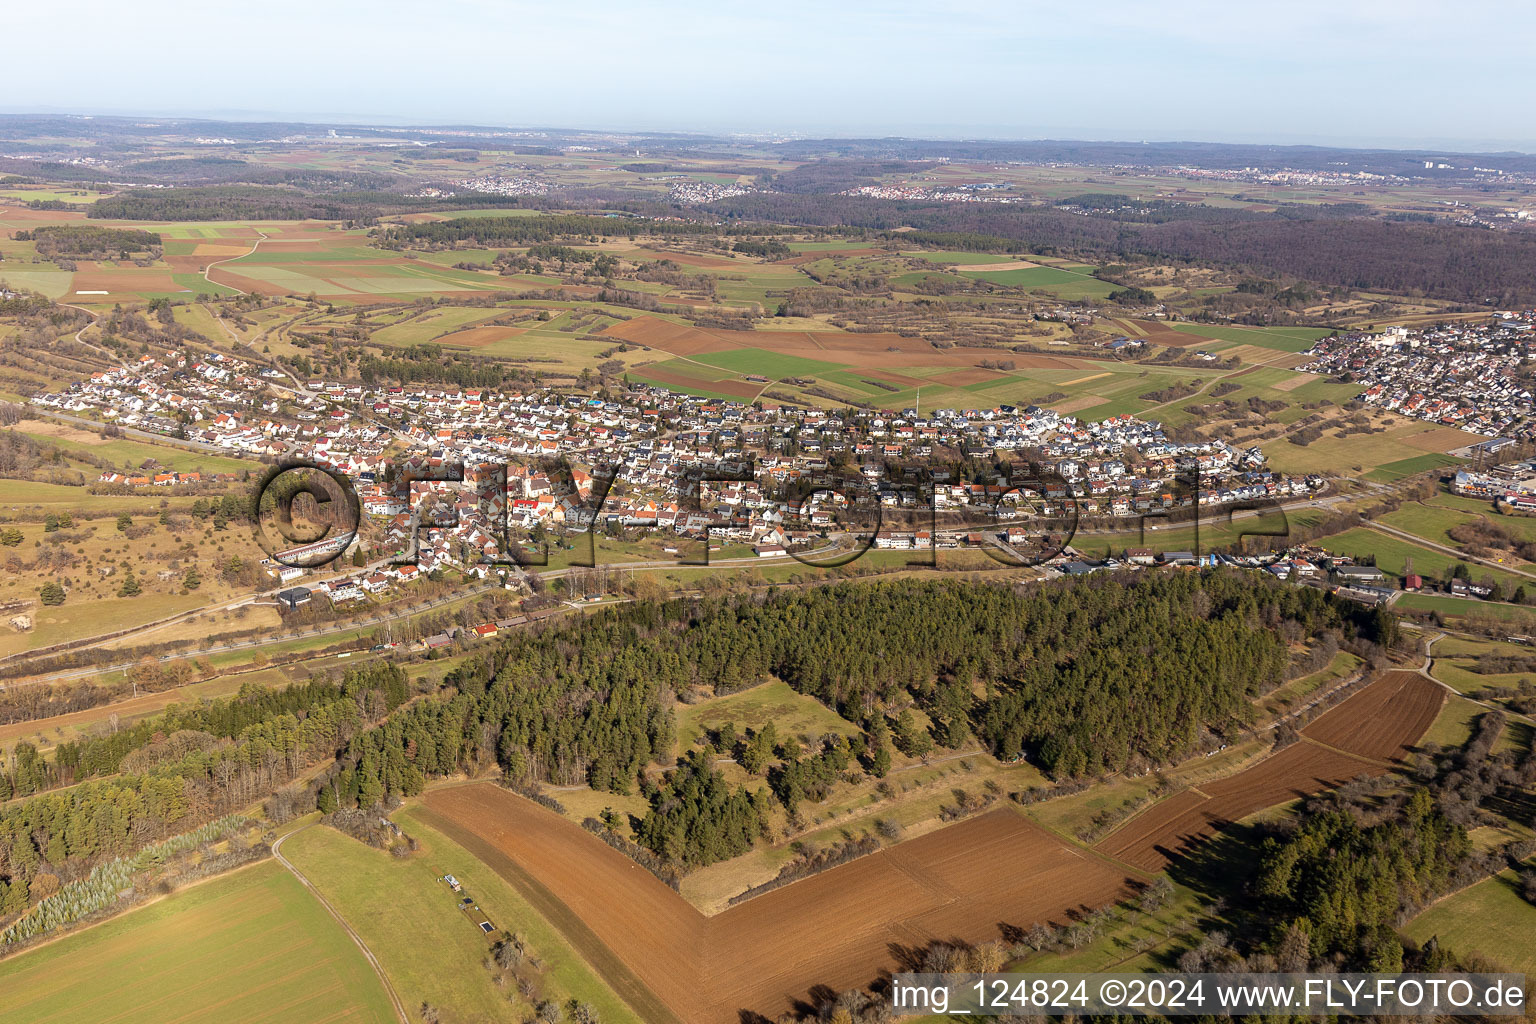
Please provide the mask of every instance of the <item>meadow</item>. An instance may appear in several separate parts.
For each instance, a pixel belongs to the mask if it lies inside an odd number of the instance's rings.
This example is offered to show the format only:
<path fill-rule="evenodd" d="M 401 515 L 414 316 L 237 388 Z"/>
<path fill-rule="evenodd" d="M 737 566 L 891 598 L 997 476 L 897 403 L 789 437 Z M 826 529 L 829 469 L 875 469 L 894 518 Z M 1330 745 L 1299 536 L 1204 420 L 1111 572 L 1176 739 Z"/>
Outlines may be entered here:
<path fill-rule="evenodd" d="M 1521 897 L 1515 872 L 1507 870 L 1440 901 L 1407 924 L 1402 931 L 1421 944 L 1434 936 L 1447 948 L 1463 956 L 1474 953 L 1484 956 L 1506 970 L 1536 975 L 1536 944 L 1529 941 L 1536 933 L 1536 906 Z"/>
<path fill-rule="evenodd" d="M 772 721 L 780 737 L 799 736 L 814 742 L 828 734 L 854 735 L 857 728 L 815 699 L 798 693 L 781 681 L 776 680 L 695 704 L 683 705 L 677 709 L 677 751 L 679 756 L 691 749 L 706 731 L 731 723 L 739 733 L 748 728 L 759 730 Z"/>
<path fill-rule="evenodd" d="M 513 888 L 473 856 L 406 809 L 396 813 L 395 820 L 422 844 L 419 852 L 402 860 L 322 826 L 301 830 L 285 842 L 282 850 L 369 945 L 408 1008 L 427 1002 L 439 1008 L 448 1020 L 497 1020 L 531 1008 L 514 985 L 498 986 L 482 964 L 492 941 L 503 931 L 519 933 L 545 966 L 539 976 L 544 998 L 577 998 L 594 1006 L 603 1022 L 635 1021 L 635 1016 Z M 440 877 L 451 873 L 457 877 L 497 929 L 497 935 L 485 935 L 456 907 L 459 898 Z"/>
<path fill-rule="evenodd" d="M 1317 543 L 1329 553 L 1347 554 L 1357 558 L 1373 556 L 1378 567 L 1399 579 L 1407 574 L 1407 560 L 1412 559 L 1413 573 L 1442 580 L 1448 578 L 1459 560 L 1442 552 L 1423 547 L 1406 540 L 1363 527 L 1359 527 L 1323 539 Z M 1474 582 L 1490 576 L 1509 591 L 1530 581 L 1503 571 L 1467 561 L 1467 567 Z"/>
<path fill-rule="evenodd" d="M 378 978 L 351 939 L 291 874 L 273 860 L 219 877 L 0 962 L 0 1022 L 7 1024 L 77 1024 L 82 1021 L 112 1021 L 116 1024 L 164 1024 L 169 1021 L 234 1020 L 256 1024 L 390 1024 L 397 1020 Z"/>

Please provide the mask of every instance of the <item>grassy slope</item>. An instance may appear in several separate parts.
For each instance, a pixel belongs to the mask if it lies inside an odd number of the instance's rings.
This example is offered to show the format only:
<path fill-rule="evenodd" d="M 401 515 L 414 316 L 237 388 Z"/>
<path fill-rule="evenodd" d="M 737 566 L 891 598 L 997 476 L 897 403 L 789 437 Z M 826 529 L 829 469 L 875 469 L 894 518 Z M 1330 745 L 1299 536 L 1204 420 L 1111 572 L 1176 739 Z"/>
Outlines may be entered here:
<path fill-rule="evenodd" d="M 636 1020 L 634 1015 L 553 930 L 515 891 L 471 854 L 412 816 L 407 808 L 394 816 L 403 828 L 422 842 L 422 852 L 402 861 L 322 827 L 296 834 L 282 849 L 369 944 L 408 1008 L 429 1002 L 443 1010 L 446 1021 L 518 1019 L 515 987 L 498 988 L 482 964 L 493 936 L 483 935 L 456 907 L 457 898 L 439 878 L 444 872 L 456 875 L 498 929 L 519 932 L 546 966 L 543 978 L 543 998 L 577 998 L 595 1006 L 605 1024 Z"/>
<path fill-rule="evenodd" d="M 1536 975 L 1536 944 L 1531 941 L 1536 934 L 1536 907 L 1520 897 L 1515 873 L 1505 871 L 1442 901 L 1410 922 L 1403 930 L 1405 934 L 1422 943 L 1434 935 L 1444 945 L 1461 955 L 1476 952 L 1494 960 L 1510 970 Z"/>
<path fill-rule="evenodd" d="M 338 1024 L 342 1022 L 393 1022 L 394 1015 L 376 976 L 348 936 L 285 869 L 271 861 L 219 878 L 0 963 L 0 1023 L 59 1024 L 109 1020 L 117 1024 L 215 1020 L 279 1024 Z"/>

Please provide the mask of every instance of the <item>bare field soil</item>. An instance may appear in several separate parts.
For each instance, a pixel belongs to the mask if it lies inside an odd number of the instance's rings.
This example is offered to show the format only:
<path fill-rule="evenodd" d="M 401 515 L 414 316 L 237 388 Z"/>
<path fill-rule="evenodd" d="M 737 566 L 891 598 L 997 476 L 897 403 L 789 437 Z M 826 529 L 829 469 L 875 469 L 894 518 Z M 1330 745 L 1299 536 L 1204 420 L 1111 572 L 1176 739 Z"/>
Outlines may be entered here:
<path fill-rule="evenodd" d="M 680 356 L 689 356 L 704 353 L 722 351 L 739 346 L 728 344 L 702 329 L 649 317 L 637 317 L 631 320 L 611 326 L 597 333 L 602 335 L 665 351 Z"/>
<path fill-rule="evenodd" d="M 1078 912 L 1120 899 L 1137 887 L 1139 872 L 1155 873 L 1188 847 L 1258 810 L 1331 787 L 1362 774 L 1382 774 L 1426 729 L 1441 705 L 1440 689 L 1415 672 L 1390 672 L 1315 721 L 1298 741 L 1247 769 L 1164 799 L 1089 850 L 1072 845 L 1006 807 L 948 826 L 764 894 L 707 917 L 632 861 L 561 816 L 489 783 L 443 787 L 424 796 L 423 815 L 515 884 L 646 1019 L 714 1022 L 804 1008 L 813 988 L 837 991 L 871 984 L 882 971 L 906 969 L 910 958 L 935 941 L 977 943 L 999 938 L 1004 928 L 1066 923 Z"/>
<path fill-rule="evenodd" d="M 1394 671 L 1386 674 L 1355 697 L 1322 715 L 1304 730 L 1304 735 L 1319 742 L 1362 756 L 1382 760 L 1401 760 L 1409 752 L 1409 748 L 1430 726 L 1438 714 L 1444 698 L 1444 690 L 1415 671 Z"/>
<path fill-rule="evenodd" d="M 694 388 L 738 397 L 749 401 L 756 398 L 763 386 L 747 382 L 727 379 L 713 380 L 693 377 L 676 371 L 664 369 L 656 365 L 641 364 L 635 367 L 635 372 L 643 375 L 647 378 L 683 388 Z"/>
<path fill-rule="evenodd" d="M 998 937 L 1002 923 L 1025 927 L 1037 921 L 1067 922 L 1069 912 L 1100 905 L 1131 890 L 1126 872 L 1051 835 L 1011 810 L 993 811 L 753 898 L 708 919 L 655 878 L 566 819 L 498 787 L 480 784 L 433 790 L 424 800 L 430 818 L 519 887 L 533 886 L 527 897 L 553 919 L 626 997 L 638 986 L 685 1022 L 738 1020 L 742 1010 L 774 1015 L 807 998 L 813 987 L 825 985 L 836 991 L 870 984 L 880 969 L 902 969 L 901 957 L 936 940 L 986 941 Z"/>
<path fill-rule="evenodd" d="M 129 293 L 141 291 L 177 292 L 185 289 L 173 280 L 169 271 L 158 271 L 153 269 L 129 268 L 103 269 L 97 267 L 89 270 L 81 270 L 75 274 L 72 287 L 77 291 L 100 291 L 112 294 Z"/>
<path fill-rule="evenodd" d="M 650 254 L 659 260 L 667 260 L 684 265 L 703 268 L 743 268 L 755 265 L 749 260 L 737 260 L 729 258 L 708 256 L 684 252 L 664 250 L 657 250 Z"/>
<path fill-rule="evenodd" d="M 1272 385 L 1272 390 L 1283 392 L 1290 392 L 1311 381 L 1322 379 L 1316 375 L 1304 373 L 1298 373 L 1290 378 Z"/>
<path fill-rule="evenodd" d="M 476 348 L 488 346 L 498 341 L 526 334 L 526 329 L 495 325 L 472 328 L 451 333 L 434 339 L 433 344 L 450 346 Z"/>
<path fill-rule="evenodd" d="M 1180 853 L 1211 836 L 1225 826 L 1266 807 L 1327 789 L 1362 774 L 1382 774 L 1386 768 L 1305 741 L 1295 743 L 1252 767 L 1227 778 L 1177 794 L 1157 804 L 1094 847 L 1102 853 L 1149 872 L 1160 871 Z"/>
<path fill-rule="evenodd" d="M 1387 673 L 1301 730 L 1304 739 L 1232 776 L 1173 795 L 1135 817 L 1095 846 L 1099 852 L 1146 871 L 1159 871 L 1178 854 L 1228 825 L 1264 808 L 1327 789 L 1362 774 L 1381 775 L 1390 770 L 1389 760 L 1401 759 L 1434 721 L 1443 700 L 1443 691 L 1434 683 L 1411 670 Z"/>
<path fill-rule="evenodd" d="M 85 212 L 81 210 L 33 210 L 24 206 L 15 206 L 7 204 L 0 204 L 0 220 L 15 222 L 26 221 L 30 222 L 37 221 L 55 222 L 59 221 L 85 219 Z"/>
<path fill-rule="evenodd" d="M 1449 426 L 1441 426 L 1421 433 L 1402 437 L 1401 441 L 1408 446 L 1425 452 L 1444 453 L 1487 439 L 1486 435 L 1476 434 Z"/>
<path fill-rule="evenodd" d="M 1222 349 L 1218 354 L 1224 358 L 1236 358 L 1245 363 L 1253 363 L 1282 368 L 1292 368 L 1313 361 L 1313 357 L 1307 356 L 1300 353 L 1289 353 L 1251 344 L 1241 343 L 1234 346 Z M 1302 381 L 1329 379 L 1320 375 L 1302 374 Z M 1274 390 L 1288 390 L 1290 389 L 1276 386 Z M 1215 339 L 1203 339 L 1213 343 Z M 1291 383 L 1292 388 L 1300 385 Z"/>
<path fill-rule="evenodd" d="M 1163 322 L 1122 319 L 1115 321 L 1130 329 L 1131 333 L 1141 337 L 1154 344 L 1180 348 L 1191 347 L 1202 348 L 1210 344 L 1213 340 L 1173 329 Z"/>
<path fill-rule="evenodd" d="M 778 353 L 841 363 L 858 370 L 881 370 L 928 366 L 979 367 L 982 361 L 1000 358 L 997 349 L 960 347 L 939 350 L 920 338 L 907 338 L 896 334 L 850 333 L 830 331 L 736 331 L 689 327 L 651 317 L 641 316 L 602 330 L 601 335 L 664 350 L 680 357 L 752 346 Z M 1008 356 L 1021 368 L 1094 368 L 1095 360 L 1065 358 L 1047 355 L 1016 354 Z"/>

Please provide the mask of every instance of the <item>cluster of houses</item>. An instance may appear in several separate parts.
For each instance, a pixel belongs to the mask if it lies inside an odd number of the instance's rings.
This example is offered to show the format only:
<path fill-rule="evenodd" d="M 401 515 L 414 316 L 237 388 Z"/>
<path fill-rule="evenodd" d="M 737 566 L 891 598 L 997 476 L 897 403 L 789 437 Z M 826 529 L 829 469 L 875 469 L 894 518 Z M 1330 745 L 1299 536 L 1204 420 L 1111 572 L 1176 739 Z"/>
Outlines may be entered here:
<path fill-rule="evenodd" d="M 1532 391 L 1519 372 L 1536 349 L 1536 311 L 1500 312 L 1486 320 L 1453 322 L 1415 331 L 1396 326 L 1379 333 L 1352 333 L 1321 339 L 1307 352 L 1314 360 L 1298 368 L 1309 373 L 1347 375 L 1361 386 L 1361 401 L 1418 419 L 1455 426 L 1476 433 L 1526 440 L 1536 435 L 1536 424 L 1531 418 Z"/>
<path fill-rule="evenodd" d="M 1123 414 L 1092 423 L 1040 406 L 888 411 L 799 408 L 704 399 L 643 384 L 600 396 L 547 387 L 493 391 L 470 388 L 289 381 L 281 372 L 220 353 L 192 355 L 171 350 L 34 398 L 36 405 L 147 429 L 174 423 L 176 433 L 211 448 L 274 461 L 301 460 L 335 469 L 355 482 L 364 512 L 383 521 L 399 551 L 414 548 L 419 569 L 471 568 L 486 558 L 507 560 L 505 537 L 587 529 L 650 529 L 757 545 L 760 552 L 812 542 L 847 517 L 849 477 L 869 499 L 888 509 L 930 507 L 940 514 L 969 512 L 998 519 L 1063 516 L 1134 517 L 1189 506 L 1195 478 L 1204 505 L 1303 496 L 1325 485 L 1319 476 L 1287 477 L 1268 470 L 1263 452 L 1214 439 L 1185 444 L 1170 439 L 1159 424 Z M 1035 467 L 1040 480 L 1015 487 L 987 477 L 984 468 L 999 459 Z M 329 598 L 346 602 L 371 591 L 362 579 Z M 190 482 L 197 474 L 151 474 L 147 485 Z M 881 546 L 922 545 L 914 535 L 880 537 Z M 700 467 L 727 480 L 699 484 Z M 142 479 L 130 474 L 108 474 L 134 486 Z M 922 467 L 914 477 L 892 467 Z"/>
<path fill-rule="evenodd" d="M 228 473 L 175 472 L 167 471 L 128 473 L 117 471 L 104 471 L 98 478 L 99 483 L 136 487 L 174 487 L 180 485 L 195 485 L 205 483 L 223 485 L 238 482 L 240 474 Z"/>
<path fill-rule="evenodd" d="M 1359 564 L 1353 556 L 1331 552 L 1312 545 L 1298 545 L 1278 555 L 1255 556 L 1179 551 L 1155 552 L 1148 548 L 1127 548 L 1124 558 L 1084 559 L 1069 547 L 1047 563 L 1046 572 L 1069 576 L 1081 576 L 1102 571 L 1139 569 L 1146 567 L 1201 568 L 1225 566 L 1264 571 L 1283 581 L 1326 589 L 1339 596 L 1371 606 L 1385 606 L 1402 593 L 1417 592 L 1426 588 L 1426 581 L 1418 574 L 1409 572 L 1396 579 L 1375 565 Z M 1445 592 L 1458 597 L 1489 598 L 1495 590 L 1487 584 L 1454 578 L 1445 582 Z"/>
<path fill-rule="evenodd" d="M 1536 460 L 1526 460 L 1482 469 L 1459 469 L 1453 478 L 1452 489 L 1455 494 L 1491 501 L 1502 507 L 1504 511 L 1525 514 L 1536 514 Z"/>

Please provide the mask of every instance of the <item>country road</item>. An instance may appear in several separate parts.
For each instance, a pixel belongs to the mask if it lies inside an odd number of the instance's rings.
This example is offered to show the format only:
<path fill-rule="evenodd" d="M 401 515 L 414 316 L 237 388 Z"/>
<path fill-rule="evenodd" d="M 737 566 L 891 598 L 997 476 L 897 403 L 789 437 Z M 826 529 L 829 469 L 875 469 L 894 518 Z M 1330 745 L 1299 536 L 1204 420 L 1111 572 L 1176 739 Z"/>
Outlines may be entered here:
<path fill-rule="evenodd" d="M 271 847 L 274 858 L 286 868 L 312 894 L 353 940 L 376 973 L 401 1023 L 409 1024 L 408 1015 L 391 981 L 363 939 L 299 869 L 282 854 L 281 848 L 287 839 L 313 826 L 306 825 L 278 838 Z"/>
<path fill-rule="evenodd" d="M 1536 726 L 1536 718 L 1497 704 L 1491 703 L 1458 690 L 1432 675 L 1434 659 L 1431 649 L 1435 643 L 1446 636 L 1447 632 L 1437 632 L 1424 640 L 1424 663 L 1416 670 L 1422 675 L 1454 697 L 1459 697 L 1490 711 L 1499 713 L 1532 726 Z"/>
<path fill-rule="evenodd" d="M 416 607 L 393 614 L 310 629 L 297 634 L 259 637 L 161 655 L 163 661 L 272 646 L 298 639 L 337 634 L 408 617 L 463 597 L 474 596 L 493 588 L 497 583 L 486 583 L 475 589 L 436 600 L 423 607 Z M 89 648 L 108 643 L 126 643 L 201 614 L 229 610 L 271 596 L 284 588 L 273 588 L 248 596 L 194 609 L 145 624 L 123 634 L 81 639 L 72 645 L 73 649 Z M 755 565 L 780 565 L 792 560 L 790 555 L 762 558 L 756 556 L 710 560 L 707 565 L 686 564 L 673 559 L 604 563 L 597 567 L 606 572 L 628 572 L 658 569 L 690 569 L 723 570 Z M 63 670 L 32 677 L 27 682 L 61 681 L 131 667 L 133 660 L 118 663 Z M 1360 495 L 1336 494 L 1321 498 L 1282 503 L 1280 510 L 1332 506 Z M 1274 508 L 1234 510 L 1218 516 L 1219 521 L 1235 521 L 1274 513 Z M 25 662 L 40 656 L 34 652 L 21 652 L 0 659 L 0 673 L 12 666 L 24 671 Z M 540 572 L 520 569 L 526 575 L 535 575 L 548 582 L 589 568 L 574 566 Z M 840 549 L 836 543 L 801 554 L 802 558 L 825 555 Z M 349 567 L 341 575 L 375 570 L 389 560 L 384 558 L 361 568 Z M 938 530 L 935 538 L 953 538 L 974 528 Z M 1128 530 L 1083 531 L 1083 535 L 1127 535 Z M 58 418 L 93 426 L 97 424 L 63 414 L 51 414 Z M 1183 522 L 1166 524 L 1169 529 L 1189 525 Z M 998 520 L 991 528 L 1009 524 L 1010 520 Z M 1148 528 L 1158 530 L 1160 523 Z"/>
<path fill-rule="evenodd" d="M 461 600 L 474 597 L 495 588 L 498 584 L 487 583 L 468 590 L 451 593 L 422 604 L 409 606 L 396 613 L 363 620 L 353 620 L 289 634 L 259 637 L 213 645 L 193 650 L 182 650 L 159 656 L 162 662 L 239 650 L 254 649 L 295 640 L 343 633 L 410 617 Z M 138 663 L 136 660 L 64 670 L 37 676 L 27 682 L 58 681 L 126 669 Z M 182 615 L 199 615 L 202 610 L 196 610 Z M 153 625 L 151 629 L 163 628 L 164 622 Z"/>
<path fill-rule="evenodd" d="M 1361 524 L 1367 528 L 1393 536 L 1453 557 L 1459 560 L 1470 561 L 1514 575 L 1536 581 L 1536 574 L 1493 560 L 1469 554 L 1386 525 L 1375 521 L 1365 521 Z"/>
<path fill-rule="evenodd" d="M 228 257 L 208 263 L 203 269 L 202 275 L 207 282 L 215 287 L 228 288 L 242 295 L 249 294 L 243 290 L 231 285 L 223 285 L 212 281 L 209 275 L 213 268 L 222 264 L 245 258 L 255 253 L 263 241 L 268 240 L 269 235 L 257 228 L 259 238 L 252 246 L 249 251 L 238 256 Z"/>
<path fill-rule="evenodd" d="M 466 590 L 453 592 L 423 604 L 413 604 L 391 614 L 317 627 L 292 634 L 284 633 L 235 641 L 160 655 L 162 662 L 241 650 L 252 650 L 302 639 L 343 633 L 410 617 L 493 590 L 502 585 L 499 580 L 485 582 Z M 131 632 L 105 639 L 86 638 L 72 645 L 73 649 L 87 648 L 109 642 L 118 643 L 132 640 L 197 615 L 251 603 L 260 598 L 277 592 L 271 591 L 216 605 L 197 608 L 136 628 Z M 602 570 L 623 572 L 660 568 L 703 569 L 715 570 L 762 564 L 783 564 L 791 559 L 784 556 L 775 558 L 746 557 L 711 561 L 708 565 L 689 565 L 670 560 L 602 564 Z M 87 666 L 31 676 L 22 685 L 61 681 L 130 668 L 139 661 L 135 659 L 116 663 Z M 24 670 L 26 660 L 40 656 L 33 652 L 23 652 L 0 659 L 0 674 L 12 665 Z M 534 574 L 547 581 L 561 578 L 575 572 L 591 571 L 586 567 L 575 566 Z M 386 559 L 363 568 L 349 567 L 344 576 L 365 572 L 384 564 Z M 823 554 L 832 549 L 822 548 L 808 554 Z"/>

